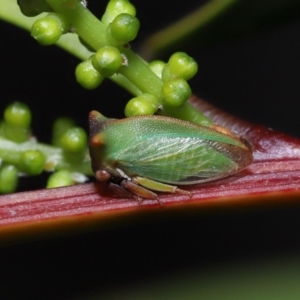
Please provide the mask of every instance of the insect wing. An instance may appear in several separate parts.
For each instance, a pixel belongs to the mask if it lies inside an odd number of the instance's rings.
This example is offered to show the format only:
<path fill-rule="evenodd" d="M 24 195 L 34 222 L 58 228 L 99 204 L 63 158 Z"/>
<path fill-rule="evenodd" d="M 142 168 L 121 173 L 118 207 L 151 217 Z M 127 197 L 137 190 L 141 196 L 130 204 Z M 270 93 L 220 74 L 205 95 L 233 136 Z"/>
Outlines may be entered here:
<path fill-rule="evenodd" d="M 163 182 L 175 184 L 191 184 L 209 181 L 227 176 L 236 172 L 241 169 L 239 156 L 242 156 L 244 150 L 232 145 L 209 140 L 198 137 L 178 136 L 164 134 L 151 137 L 141 137 L 139 141 L 129 145 L 116 153 L 111 153 L 118 167 L 128 174 L 142 176 Z"/>

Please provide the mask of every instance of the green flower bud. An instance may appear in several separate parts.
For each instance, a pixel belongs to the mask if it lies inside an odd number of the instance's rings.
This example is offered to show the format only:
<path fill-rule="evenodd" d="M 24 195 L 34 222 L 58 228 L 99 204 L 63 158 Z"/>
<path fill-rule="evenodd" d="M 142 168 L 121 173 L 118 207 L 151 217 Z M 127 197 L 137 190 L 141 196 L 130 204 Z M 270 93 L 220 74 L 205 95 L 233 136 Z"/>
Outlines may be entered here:
<path fill-rule="evenodd" d="M 109 24 L 108 28 L 108 32 L 113 39 L 114 42 L 115 40 L 117 45 L 125 44 L 133 40 L 137 35 L 139 28 L 140 24 L 138 19 L 135 17 L 130 15 L 130 14 L 123 13 L 116 16 L 116 18 Z"/>
<path fill-rule="evenodd" d="M 87 89 L 94 89 L 99 86 L 102 82 L 104 78 L 93 66 L 90 59 L 87 60 L 82 62 L 76 67 L 75 74 L 77 82 L 83 87 Z"/>
<path fill-rule="evenodd" d="M 24 104 L 18 102 L 14 102 L 5 109 L 4 114 L 4 121 L 1 125 L 1 131 L 3 135 L 8 139 L 15 142 L 20 143 L 24 142 L 24 141 L 28 140 L 30 132 L 31 113 L 28 107 Z"/>
<path fill-rule="evenodd" d="M 4 119 L 6 123 L 10 126 L 24 128 L 29 128 L 31 121 L 31 114 L 30 110 L 27 105 L 24 104 L 19 102 L 14 102 L 7 107 L 4 112 Z"/>
<path fill-rule="evenodd" d="M 145 93 L 137 97 L 131 99 L 127 104 L 125 108 L 125 113 L 126 117 L 136 116 L 137 115 L 153 115 L 157 110 L 159 106 L 159 102 L 157 98 L 154 95 Z"/>
<path fill-rule="evenodd" d="M 37 150 L 29 150 L 22 152 L 19 159 L 19 165 L 20 171 L 21 171 L 30 175 L 37 175 L 41 173 L 43 171 L 46 160 L 45 156 L 41 151 Z"/>
<path fill-rule="evenodd" d="M 160 78 L 162 78 L 162 72 L 166 64 L 165 62 L 158 60 L 157 60 L 150 62 L 148 65 L 148 66 L 152 71 L 154 73 Z"/>
<path fill-rule="evenodd" d="M 76 127 L 75 127 L 68 130 L 62 135 L 61 140 L 61 145 L 62 147 L 65 151 L 74 153 L 77 152 L 81 152 L 85 150 L 87 146 L 87 136 L 85 132 L 82 128 Z"/>
<path fill-rule="evenodd" d="M 108 25 L 109 24 L 114 20 L 116 16 L 122 13 L 126 13 L 132 16 L 136 16 L 136 10 L 134 6 L 127 0 L 110 0 L 106 8 L 106 10 L 101 20 L 104 24 Z"/>
<path fill-rule="evenodd" d="M 52 130 L 52 143 L 53 145 L 61 147 L 61 138 L 62 136 L 67 130 L 76 126 L 74 121 L 72 119 L 64 117 L 63 117 L 56 119 L 53 125 Z"/>
<path fill-rule="evenodd" d="M 188 80 L 194 76 L 197 72 L 198 70 L 198 66 L 196 61 L 185 53 L 181 52 L 178 52 L 173 54 L 170 58 L 168 62 L 169 68 L 170 73 L 175 75 L 177 77 L 184 78 L 182 79 Z"/>
<path fill-rule="evenodd" d="M 12 165 L 5 165 L 0 168 L 0 194 L 5 194 L 14 192 L 16 190 L 18 182 L 18 171 L 16 167 Z"/>
<path fill-rule="evenodd" d="M 53 188 L 72 185 L 74 184 L 74 182 L 72 178 L 72 174 L 70 171 L 66 170 L 60 170 L 58 171 L 53 173 L 49 176 L 46 188 Z"/>
<path fill-rule="evenodd" d="M 66 24 L 64 22 L 60 22 L 57 18 L 52 15 L 39 19 L 33 23 L 31 30 L 31 34 L 33 38 L 34 38 L 42 45 L 49 45 L 53 44 L 57 42 L 64 31 L 62 24 Z"/>
<path fill-rule="evenodd" d="M 93 66 L 102 76 L 109 77 L 115 74 L 119 69 L 122 65 L 122 57 L 120 52 L 116 47 L 110 46 L 106 46 L 101 48 L 92 56 L 92 64 Z"/>
<path fill-rule="evenodd" d="M 186 81 L 182 79 L 175 79 L 164 83 L 162 89 L 161 93 L 162 95 L 162 104 L 167 106 L 174 107 L 179 107 L 184 104 L 187 99 L 191 96 L 191 89 Z"/>

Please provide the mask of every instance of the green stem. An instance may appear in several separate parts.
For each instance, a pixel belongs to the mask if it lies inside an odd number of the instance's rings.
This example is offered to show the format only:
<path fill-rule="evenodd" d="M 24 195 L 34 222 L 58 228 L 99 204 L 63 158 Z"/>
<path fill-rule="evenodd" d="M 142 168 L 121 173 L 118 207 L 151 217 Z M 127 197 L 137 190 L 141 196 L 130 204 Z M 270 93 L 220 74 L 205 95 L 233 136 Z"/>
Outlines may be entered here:
<path fill-rule="evenodd" d="M 161 79 L 152 72 L 148 66 L 139 56 L 129 49 L 122 48 L 122 54 L 125 55 L 128 60 L 128 65 L 120 68 L 119 72 L 130 81 L 135 83 L 138 88 L 145 93 L 149 93 L 155 95 L 159 100 L 161 96 L 161 90 L 163 83 Z"/>
<path fill-rule="evenodd" d="M 89 45 L 96 50 L 100 48 L 110 44 L 107 38 L 106 31 L 106 26 L 90 12 L 87 8 L 82 5 L 80 1 L 49 0 L 45 1 L 53 8 L 55 12 L 60 13 L 67 17 L 71 25 L 71 27 L 75 32 L 79 36 Z"/>

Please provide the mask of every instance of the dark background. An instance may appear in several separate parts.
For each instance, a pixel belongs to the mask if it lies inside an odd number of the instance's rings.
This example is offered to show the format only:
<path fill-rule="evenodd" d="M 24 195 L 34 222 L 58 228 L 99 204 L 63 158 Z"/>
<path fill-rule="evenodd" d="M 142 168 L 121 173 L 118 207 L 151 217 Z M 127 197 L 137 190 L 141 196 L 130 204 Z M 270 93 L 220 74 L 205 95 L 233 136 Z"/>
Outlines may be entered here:
<path fill-rule="evenodd" d="M 177 216 L 172 220 L 156 220 L 104 231 L 4 247 L 0 248 L 0 294 L 2 299 L 19 299 L 26 293 L 33 299 L 72 299 L 95 292 L 100 294 L 127 287 L 132 288 L 153 279 L 163 280 L 174 274 L 186 273 L 192 270 L 207 270 L 219 264 L 255 261 L 269 257 L 300 255 L 299 206 L 290 204 L 286 207 L 254 207 L 241 210 L 217 210 L 213 212 L 199 212 L 191 216 Z M 300 89 L 299 80 L 300 76 L 300 19 L 292 17 L 290 21 L 283 22 L 248 35 L 227 40 L 189 52 L 199 62 L 199 73 L 191 83 L 195 93 L 219 107 L 247 120 L 265 125 L 300 137 L 300 124 L 299 111 Z M 111 117 L 121 117 L 123 108 L 130 95 L 107 80 L 101 87 L 94 91 L 86 91 L 75 83 L 74 72 L 78 60 L 56 47 L 41 47 L 27 33 L 6 23 L 0 23 L 0 69 L 0 111 L 11 101 L 17 100 L 27 103 L 33 111 L 33 131 L 42 142 L 49 142 L 52 122 L 55 118 L 63 115 L 73 117 L 80 126 L 87 128 L 87 114 L 94 108 Z M 197 6 L 201 1 L 184 0 L 184 6 L 155 1 L 147 2 L 135 1 L 141 23 L 140 37 L 132 46 L 137 50 L 146 36 Z M 101 15 L 102 10 L 98 1 L 90 1 L 90 6 L 97 16 Z M 26 181 L 27 188 L 31 188 L 33 183 Z M 183 46 L 175 51 L 186 51 Z"/>

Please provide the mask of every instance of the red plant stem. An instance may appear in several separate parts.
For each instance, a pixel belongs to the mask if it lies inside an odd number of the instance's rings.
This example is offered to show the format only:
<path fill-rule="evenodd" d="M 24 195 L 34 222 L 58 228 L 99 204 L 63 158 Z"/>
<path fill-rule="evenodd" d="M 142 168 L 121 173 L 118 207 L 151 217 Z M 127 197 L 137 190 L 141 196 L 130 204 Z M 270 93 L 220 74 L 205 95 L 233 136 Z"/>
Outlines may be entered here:
<path fill-rule="evenodd" d="M 192 192 L 192 197 L 179 194 L 168 194 L 159 196 L 164 205 L 161 207 L 156 201 L 146 200 L 141 204 L 132 199 L 114 198 L 105 194 L 97 184 L 92 183 L 68 187 L 10 194 L 0 197 L 0 241 L 5 242 L 20 241 L 40 237 L 45 237 L 89 230 L 122 224 L 157 213 L 175 211 L 180 212 L 197 208 L 243 205 L 263 203 L 272 203 L 300 199 L 300 140 L 272 130 L 266 127 L 254 125 L 229 115 L 214 108 L 200 99 L 193 97 L 190 102 L 203 111 L 217 123 L 237 132 L 249 140 L 253 144 L 254 163 L 242 172 L 230 177 L 210 183 L 187 187 Z"/>

